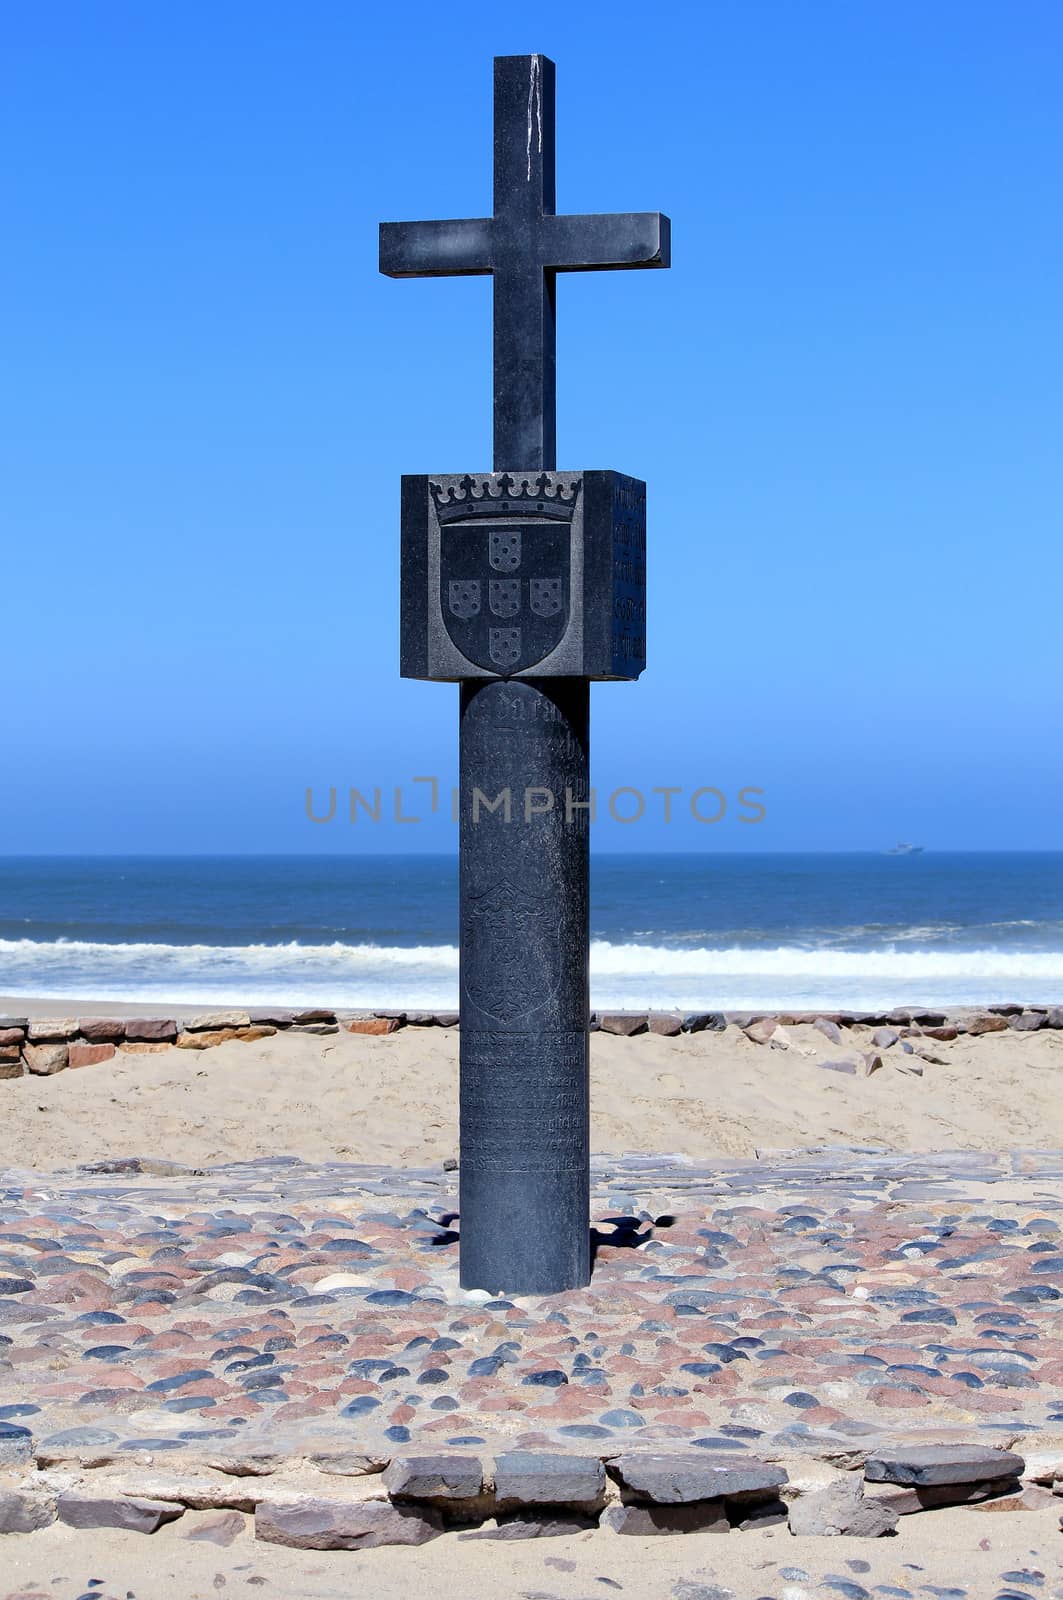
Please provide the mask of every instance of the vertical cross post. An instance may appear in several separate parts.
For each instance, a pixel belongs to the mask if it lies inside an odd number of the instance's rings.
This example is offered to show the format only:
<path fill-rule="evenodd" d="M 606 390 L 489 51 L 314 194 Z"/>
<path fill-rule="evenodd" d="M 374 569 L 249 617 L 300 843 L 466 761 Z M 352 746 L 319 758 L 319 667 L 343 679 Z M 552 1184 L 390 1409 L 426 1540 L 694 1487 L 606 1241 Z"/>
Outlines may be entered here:
<path fill-rule="evenodd" d="M 555 273 L 543 267 L 537 241 L 544 216 L 555 214 L 555 66 L 542 55 L 529 57 L 498 57 L 494 64 L 494 205 L 497 245 L 493 312 L 494 388 L 494 463 L 497 470 L 554 468 L 556 464 L 556 366 Z"/>

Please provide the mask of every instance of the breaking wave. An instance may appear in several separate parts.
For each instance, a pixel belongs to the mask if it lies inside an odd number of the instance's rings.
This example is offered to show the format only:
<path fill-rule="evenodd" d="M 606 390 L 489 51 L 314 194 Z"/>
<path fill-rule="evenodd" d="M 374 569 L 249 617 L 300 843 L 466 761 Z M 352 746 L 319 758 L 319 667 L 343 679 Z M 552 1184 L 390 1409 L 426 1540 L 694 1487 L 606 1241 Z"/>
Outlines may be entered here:
<path fill-rule="evenodd" d="M 879 947 L 854 949 L 735 945 L 718 948 L 593 941 L 591 948 L 591 1000 L 597 1007 L 762 1008 L 774 1006 L 870 1008 L 903 1004 L 985 1004 L 1010 1001 L 1054 1004 L 1063 997 L 1063 950 L 919 949 L 900 931 Z M 0 940 L 0 994 L 140 1002 L 371 1006 L 453 1007 L 457 1004 L 458 950 L 453 944 L 424 945 L 263 943 L 239 945 Z"/>

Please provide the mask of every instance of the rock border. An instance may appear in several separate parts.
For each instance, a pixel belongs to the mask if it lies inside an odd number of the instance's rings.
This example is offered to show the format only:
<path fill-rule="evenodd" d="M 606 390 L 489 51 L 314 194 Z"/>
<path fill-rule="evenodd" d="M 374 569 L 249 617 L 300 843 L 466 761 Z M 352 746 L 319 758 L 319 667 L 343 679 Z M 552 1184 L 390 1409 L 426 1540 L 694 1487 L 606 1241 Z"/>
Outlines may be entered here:
<path fill-rule="evenodd" d="M 209 1011 L 183 1018 L 119 1017 L 48 1018 L 0 1017 L 0 1080 L 98 1065 L 121 1054 L 145 1054 L 176 1048 L 200 1051 L 233 1041 L 253 1042 L 283 1032 L 334 1035 L 343 1030 L 356 1035 L 387 1036 L 404 1028 L 458 1027 L 458 1013 L 408 1010 L 345 1011 L 322 1008 L 257 1008 Z M 980 1008 L 895 1008 L 887 1012 L 832 1011 L 716 1012 L 615 1011 L 591 1013 L 590 1030 L 625 1037 L 648 1035 L 669 1038 L 736 1027 L 752 1042 L 774 1050 L 792 1047 L 787 1028 L 813 1025 L 831 1044 L 852 1046 L 848 1053 L 819 1063 L 823 1068 L 851 1075 L 870 1075 L 883 1064 L 884 1055 L 917 1075 L 924 1069 L 915 1056 L 934 1062 L 918 1040 L 946 1042 L 992 1032 L 1063 1030 L 1063 1006 L 1025 1006 L 1009 1003 Z M 855 1034 L 855 1029 L 871 1030 L 869 1037 Z"/>
<path fill-rule="evenodd" d="M 150 1534 L 190 1510 L 249 1514 L 258 1540 L 311 1550 L 360 1549 L 387 1544 L 420 1544 L 446 1530 L 461 1530 L 461 1537 L 510 1539 L 572 1533 L 595 1527 L 629 1535 L 741 1531 L 779 1524 L 800 1535 L 879 1537 L 892 1532 L 901 1516 L 958 1504 L 990 1510 L 1038 1508 L 1063 1494 L 1063 1479 L 1005 1449 L 980 1445 L 899 1445 L 874 1447 L 848 1470 L 832 1468 L 828 1476 L 809 1477 L 807 1461 L 787 1468 L 749 1456 L 709 1456 L 683 1448 L 619 1449 L 603 1454 L 511 1450 L 492 1457 L 459 1451 L 419 1454 L 255 1459 L 221 1458 L 191 1465 L 102 1461 L 65 1464 L 51 1457 L 36 1460 L 36 1470 L 0 1484 L 0 1534 L 32 1533 L 58 1520 L 80 1529 L 107 1527 Z"/>

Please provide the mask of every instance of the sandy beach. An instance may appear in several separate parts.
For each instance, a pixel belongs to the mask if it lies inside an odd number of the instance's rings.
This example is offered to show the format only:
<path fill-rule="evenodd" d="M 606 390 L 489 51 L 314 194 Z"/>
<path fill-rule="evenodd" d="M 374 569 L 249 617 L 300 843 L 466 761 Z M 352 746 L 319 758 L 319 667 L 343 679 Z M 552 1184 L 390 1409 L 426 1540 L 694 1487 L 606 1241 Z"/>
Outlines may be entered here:
<path fill-rule="evenodd" d="M 93 1573 L 111 1575 L 101 1599 L 212 1600 L 219 1594 L 243 1594 L 256 1581 L 264 1594 L 302 1600 L 403 1600 L 425 1590 L 477 1600 L 588 1600 L 591 1595 L 621 1594 L 629 1600 L 745 1600 L 782 1593 L 789 1600 L 837 1600 L 838 1583 L 820 1588 L 816 1579 L 841 1575 L 852 1595 L 876 1583 L 891 1584 L 896 1595 L 927 1584 L 977 1600 L 1000 1593 L 1002 1572 L 1022 1568 L 1058 1575 L 1058 1516 L 1048 1507 L 1039 1512 L 1001 1517 L 960 1509 L 907 1519 L 903 1540 L 795 1538 L 780 1528 L 722 1540 L 711 1532 L 674 1538 L 617 1538 L 595 1531 L 516 1544 L 476 1543 L 450 1532 L 420 1549 L 379 1549 L 360 1552 L 309 1552 L 255 1544 L 248 1529 L 219 1528 L 225 1515 L 191 1514 L 149 1538 L 52 1526 L 30 1539 L 0 1542 L 0 1583 L 19 1584 L 18 1599 L 65 1600 Z M 230 1524 L 245 1520 L 230 1513 Z"/>
<path fill-rule="evenodd" d="M 696 1159 L 806 1146 L 863 1144 L 904 1151 L 1063 1148 L 1063 1031 L 1003 1032 L 944 1041 L 915 1038 L 908 1056 L 899 1044 L 882 1053 L 882 1066 L 869 1076 L 833 1071 L 829 1065 L 868 1047 L 872 1029 L 853 1028 L 837 1046 L 810 1025 L 786 1029 L 787 1048 L 754 1042 L 734 1025 L 722 1033 L 624 1038 L 595 1032 L 591 1038 L 592 1150 L 678 1152 Z M 409 1027 L 387 1037 L 282 1033 L 254 1042 L 233 1041 L 202 1052 L 165 1047 L 152 1054 L 119 1052 L 110 1061 L 48 1077 L 23 1076 L 0 1084 L 4 1117 L 1 1144 L 9 1161 L 49 1170 L 119 1155 L 151 1156 L 195 1166 L 281 1154 L 302 1158 L 422 1166 L 457 1157 L 457 1029 Z M 44 1015 L 132 1014 L 133 1007 L 0 1000 L 0 1008 Z"/>

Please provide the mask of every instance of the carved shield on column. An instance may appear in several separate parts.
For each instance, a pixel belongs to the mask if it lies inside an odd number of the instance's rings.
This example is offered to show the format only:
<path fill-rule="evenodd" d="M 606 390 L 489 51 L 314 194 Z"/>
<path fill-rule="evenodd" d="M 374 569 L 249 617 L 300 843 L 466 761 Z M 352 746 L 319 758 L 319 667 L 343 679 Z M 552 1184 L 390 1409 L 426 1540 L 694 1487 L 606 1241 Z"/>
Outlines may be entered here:
<path fill-rule="evenodd" d="M 440 530 L 440 602 L 444 625 L 455 646 L 473 665 L 504 676 L 515 675 L 539 663 L 554 650 L 564 636 L 570 613 L 571 529 L 569 521 L 542 521 L 529 517 L 444 524 Z"/>
<path fill-rule="evenodd" d="M 498 884 L 468 901 L 464 940 L 475 945 L 475 960 L 463 961 L 462 972 L 467 996 L 479 1010 L 501 1022 L 517 1021 L 551 999 L 559 982 L 560 941 L 557 921 L 544 916 L 547 903 L 520 890 L 505 878 Z"/>

